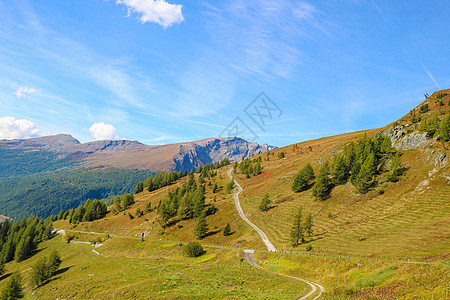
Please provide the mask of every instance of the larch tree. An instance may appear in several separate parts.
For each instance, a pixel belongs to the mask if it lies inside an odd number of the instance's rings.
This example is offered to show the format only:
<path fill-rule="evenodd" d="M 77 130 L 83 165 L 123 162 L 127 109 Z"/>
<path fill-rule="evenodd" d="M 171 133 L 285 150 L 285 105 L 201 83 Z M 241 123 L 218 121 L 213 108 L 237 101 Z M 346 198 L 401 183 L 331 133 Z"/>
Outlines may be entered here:
<path fill-rule="evenodd" d="M 293 247 L 295 247 L 299 244 L 299 240 L 303 242 L 304 237 L 303 236 L 302 217 L 302 207 L 300 207 L 297 213 L 294 218 L 293 227 L 292 227 L 290 236 L 291 238 L 291 243 Z"/>

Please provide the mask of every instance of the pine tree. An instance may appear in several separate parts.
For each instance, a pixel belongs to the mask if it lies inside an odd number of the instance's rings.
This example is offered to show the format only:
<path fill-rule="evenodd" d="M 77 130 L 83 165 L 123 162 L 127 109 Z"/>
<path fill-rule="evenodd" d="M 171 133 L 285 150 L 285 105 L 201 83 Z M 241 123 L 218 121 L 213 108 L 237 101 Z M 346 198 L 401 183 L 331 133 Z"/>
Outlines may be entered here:
<path fill-rule="evenodd" d="M 206 212 L 205 214 L 204 210 L 197 220 L 197 222 L 194 229 L 194 236 L 195 236 L 199 239 L 201 239 L 207 234 L 208 230 L 206 219 Z"/>
<path fill-rule="evenodd" d="M 342 185 L 347 183 L 348 179 L 349 171 L 347 166 L 342 155 L 338 154 L 334 157 L 334 161 L 333 163 L 334 167 L 333 174 L 333 180 L 334 184 L 338 185 Z"/>
<path fill-rule="evenodd" d="M 47 264 L 47 277 L 49 278 L 56 274 L 62 261 L 59 255 L 56 250 L 53 250 L 50 254 Z"/>
<path fill-rule="evenodd" d="M 263 197 L 259 206 L 259 209 L 264 212 L 264 211 L 268 211 L 270 209 L 272 201 L 269 199 L 269 195 L 267 192 Z"/>
<path fill-rule="evenodd" d="M 443 142 L 450 141 L 450 115 L 447 115 L 441 122 L 439 130 L 439 134 L 440 138 Z M 450 106 L 450 101 L 449 104 Z"/>
<path fill-rule="evenodd" d="M 143 191 L 144 189 L 144 184 L 141 180 L 140 182 L 138 182 L 137 186 L 136 184 L 135 193 L 137 194 Z"/>
<path fill-rule="evenodd" d="M 231 234 L 231 230 L 230 223 L 226 223 L 228 224 L 224 227 L 223 231 L 223 235 L 225 236 L 229 236 Z"/>
<path fill-rule="evenodd" d="M 255 176 L 261 174 L 262 170 L 261 172 L 262 168 L 259 161 L 258 161 L 255 165 L 253 172 L 253 173 Z"/>
<path fill-rule="evenodd" d="M 3 244 L 2 249 L 2 256 L 1 260 L 4 262 L 8 262 L 14 259 L 16 245 L 14 241 L 14 235 L 12 234 L 10 234 L 6 242 Z"/>
<path fill-rule="evenodd" d="M 30 279 L 30 283 L 31 287 L 37 287 L 43 284 L 47 279 L 48 272 L 47 269 L 47 261 L 46 257 L 42 257 L 33 265 L 31 274 Z"/>
<path fill-rule="evenodd" d="M 291 188 L 292 188 L 293 191 L 300 192 L 309 187 L 310 181 L 314 180 L 315 177 L 313 169 L 310 163 L 308 163 L 305 167 L 300 170 L 295 178 Z"/>
<path fill-rule="evenodd" d="M 313 185 L 312 192 L 313 196 L 321 200 L 324 200 L 328 198 L 331 192 L 331 182 L 329 178 L 329 165 L 326 161 L 320 170 L 315 182 L 314 187 Z"/>
<path fill-rule="evenodd" d="M 372 151 L 366 158 L 361 166 L 361 167 L 358 173 L 355 177 L 353 183 L 357 190 L 357 192 L 362 193 L 362 194 L 367 193 L 370 188 L 374 183 L 374 174 L 376 170 L 375 159 L 375 155 Z"/>
<path fill-rule="evenodd" d="M 3 262 L 0 256 L 0 276 L 4 274 L 5 270 L 5 267 Z"/>
<path fill-rule="evenodd" d="M 305 231 L 308 235 L 310 237 L 313 233 L 312 226 L 313 228 L 312 219 L 312 214 L 309 214 L 306 220 L 304 225 Z"/>
<path fill-rule="evenodd" d="M 389 165 L 389 171 L 387 175 L 387 181 L 396 182 L 399 180 L 399 176 L 403 173 L 404 169 L 404 168 L 400 160 L 398 152 L 397 154 L 391 157 L 391 161 Z"/>
<path fill-rule="evenodd" d="M 25 260 L 29 255 L 31 253 L 32 247 L 32 237 L 30 236 L 23 236 L 20 240 L 16 248 L 15 256 L 15 260 L 18 262 Z"/>
<path fill-rule="evenodd" d="M 194 192 L 192 196 L 193 208 L 193 214 L 194 218 L 195 218 L 199 217 L 202 213 L 204 208 L 205 199 L 203 189 L 201 188 L 197 188 Z"/>
<path fill-rule="evenodd" d="M 301 223 L 302 215 L 302 207 L 300 207 L 297 213 L 294 218 L 294 221 L 290 236 L 291 236 L 291 243 L 293 247 L 295 247 L 299 244 L 299 240 L 303 241 L 303 228 Z"/>
<path fill-rule="evenodd" d="M 177 215 L 178 215 L 180 219 L 187 219 L 192 217 L 192 203 L 190 195 L 187 194 L 189 193 L 185 193 L 180 202 L 178 209 Z"/>
<path fill-rule="evenodd" d="M 24 297 L 22 282 L 22 278 L 20 274 L 16 272 L 15 274 L 14 272 L 4 286 L 0 293 L 0 300 L 11 300 L 20 299 Z"/>

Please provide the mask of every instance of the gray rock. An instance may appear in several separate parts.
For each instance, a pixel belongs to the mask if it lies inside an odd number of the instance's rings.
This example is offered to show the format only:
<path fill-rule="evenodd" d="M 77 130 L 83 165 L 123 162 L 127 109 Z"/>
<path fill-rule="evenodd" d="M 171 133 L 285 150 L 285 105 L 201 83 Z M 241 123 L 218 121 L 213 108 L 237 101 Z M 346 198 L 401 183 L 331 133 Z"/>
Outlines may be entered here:
<path fill-rule="evenodd" d="M 414 149 L 421 148 L 427 145 L 430 141 L 427 136 L 427 133 L 413 132 L 412 133 L 404 135 L 401 137 L 393 140 L 393 146 L 398 150 L 409 150 Z M 391 140 L 392 142 L 392 137 Z"/>

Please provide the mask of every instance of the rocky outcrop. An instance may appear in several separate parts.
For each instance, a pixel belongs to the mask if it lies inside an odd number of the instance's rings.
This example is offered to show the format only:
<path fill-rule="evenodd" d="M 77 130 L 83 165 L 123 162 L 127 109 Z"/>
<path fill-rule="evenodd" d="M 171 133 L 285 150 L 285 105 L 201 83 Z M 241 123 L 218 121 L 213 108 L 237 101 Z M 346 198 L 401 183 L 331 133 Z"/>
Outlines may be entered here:
<path fill-rule="evenodd" d="M 98 141 L 95 141 L 82 144 L 70 148 L 73 150 L 85 152 L 109 152 L 132 151 L 144 151 L 148 146 L 136 141 L 124 140 L 102 140 Z"/>
<path fill-rule="evenodd" d="M 397 127 L 384 130 L 381 134 L 388 136 L 390 139 L 393 147 L 398 150 L 408 150 L 422 148 L 431 143 L 431 139 L 427 138 L 427 133 L 423 133 L 415 131 L 408 134 L 404 127 L 404 126 L 397 126 Z"/>
<path fill-rule="evenodd" d="M 232 138 L 215 138 L 202 140 L 186 144 L 182 144 L 181 143 L 178 154 L 174 156 L 175 170 L 189 170 L 198 168 L 198 166 L 219 161 L 227 157 L 232 162 L 240 160 L 244 156 L 246 157 L 250 155 L 266 152 L 276 148 L 276 147 L 265 144 L 250 143 L 243 139 L 235 137 Z"/>

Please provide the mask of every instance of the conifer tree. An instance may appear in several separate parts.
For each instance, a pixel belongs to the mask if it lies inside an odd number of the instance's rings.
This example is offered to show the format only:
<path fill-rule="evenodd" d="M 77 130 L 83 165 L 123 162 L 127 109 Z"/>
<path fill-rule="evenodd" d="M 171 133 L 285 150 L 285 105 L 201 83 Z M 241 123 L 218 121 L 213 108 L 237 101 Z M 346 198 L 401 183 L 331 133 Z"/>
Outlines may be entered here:
<path fill-rule="evenodd" d="M 334 184 L 338 185 L 342 185 L 346 183 L 347 183 L 348 179 L 349 171 L 347 166 L 342 155 L 338 154 L 334 157 L 334 161 L 333 163 L 334 167 L 333 174 L 333 180 Z"/>
<path fill-rule="evenodd" d="M 440 137 L 440 139 L 444 142 L 450 141 L 450 114 L 446 116 L 441 122 L 438 133 Z M 449 101 L 449 105 L 450 107 L 450 103 Z"/>
<path fill-rule="evenodd" d="M 358 173 L 354 178 L 352 182 L 355 187 L 356 187 L 357 191 L 357 192 L 362 193 L 362 194 L 367 193 L 370 188 L 374 183 L 374 174 L 376 169 L 375 160 L 375 156 L 373 152 L 371 152 L 366 158 L 361 166 L 361 167 Z"/>
<path fill-rule="evenodd" d="M 226 223 L 228 224 L 224 227 L 223 231 L 223 235 L 225 236 L 229 236 L 231 234 L 231 230 L 230 223 Z"/>
<path fill-rule="evenodd" d="M 199 217 L 198 216 L 197 222 L 194 229 L 194 236 L 198 238 L 198 239 L 202 239 L 207 234 L 208 230 L 206 219 L 206 213 L 203 211 Z"/>
<path fill-rule="evenodd" d="M 178 215 L 180 219 L 187 219 L 192 217 L 192 203 L 191 198 L 186 192 L 182 198 L 179 205 L 177 215 Z"/>
<path fill-rule="evenodd" d="M 269 195 L 267 192 L 263 197 L 259 206 L 259 208 L 262 212 L 267 211 L 270 209 L 272 201 L 269 199 Z"/>
<path fill-rule="evenodd" d="M 400 160 L 399 155 L 397 152 L 395 155 L 391 157 L 391 160 L 389 166 L 389 170 L 387 176 L 387 181 L 396 182 L 399 180 L 399 176 L 403 173 L 404 169 L 404 168 Z"/>
<path fill-rule="evenodd" d="M 42 257 L 33 265 L 31 274 L 30 279 L 30 283 L 31 287 L 38 287 L 44 283 L 47 279 L 48 272 L 47 271 L 47 261 L 46 257 Z"/>
<path fill-rule="evenodd" d="M 305 222 L 304 228 L 306 233 L 310 237 L 313 233 L 312 226 L 313 228 L 312 219 L 312 214 L 310 213 L 307 218 Z"/>
<path fill-rule="evenodd" d="M 13 300 L 20 299 L 24 297 L 22 281 L 22 277 L 21 277 L 20 273 L 16 272 L 17 273 L 13 273 L 6 283 L 3 288 L 0 292 L 0 300 Z"/>
<path fill-rule="evenodd" d="M 309 186 L 310 182 L 310 181 L 314 180 L 315 177 L 313 169 L 310 163 L 309 162 L 306 166 L 299 171 L 295 178 L 291 188 L 292 188 L 293 191 L 300 192 L 304 190 Z"/>
<path fill-rule="evenodd" d="M 5 271 L 5 267 L 2 259 L 0 256 L 0 275 L 1 277 L 4 273 Z"/>
<path fill-rule="evenodd" d="M 290 237 L 291 235 L 291 243 L 293 247 L 295 247 L 299 244 L 299 240 L 303 242 L 303 236 L 302 217 L 302 207 L 300 207 L 297 213 L 294 218 L 293 227 L 292 226 Z"/>
<path fill-rule="evenodd" d="M 136 186 L 135 191 L 136 195 L 137 194 L 143 191 L 144 189 L 144 183 L 141 181 L 140 180 Z"/>
<path fill-rule="evenodd" d="M 49 278 L 56 274 L 62 261 L 57 251 L 55 250 L 54 250 L 50 253 L 49 258 L 47 264 L 47 277 Z"/>
<path fill-rule="evenodd" d="M 18 244 L 17 245 L 15 253 L 15 260 L 18 262 L 25 260 L 29 255 L 32 249 L 32 237 L 24 235 L 20 240 Z"/>
<path fill-rule="evenodd" d="M 321 200 L 324 200 L 328 198 L 330 194 L 331 190 L 331 182 L 329 178 L 329 166 L 328 162 L 325 162 L 321 169 L 320 169 L 314 185 L 312 189 L 312 192 L 313 196 Z"/>

